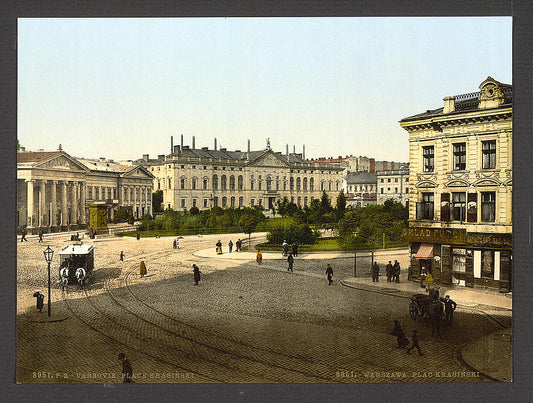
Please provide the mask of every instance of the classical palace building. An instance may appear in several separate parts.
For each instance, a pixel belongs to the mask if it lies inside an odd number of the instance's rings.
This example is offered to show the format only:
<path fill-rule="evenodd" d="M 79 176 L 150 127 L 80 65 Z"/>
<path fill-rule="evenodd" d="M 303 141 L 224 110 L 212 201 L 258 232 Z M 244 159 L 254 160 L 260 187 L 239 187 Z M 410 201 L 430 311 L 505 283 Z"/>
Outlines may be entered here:
<path fill-rule="evenodd" d="M 390 170 L 382 171 L 377 173 L 377 204 L 382 204 L 387 200 L 391 199 L 404 205 L 408 205 L 409 189 L 409 169 L 406 163 L 406 165 L 397 170 Z"/>
<path fill-rule="evenodd" d="M 377 172 L 369 172 L 363 171 L 361 172 L 350 172 L 344 176 L 344 187 L 346 194 L 346 202 L 347 206 L 351 206 L 357 208 L 365 207 L 369 205 L 375 205 L 377 201 L 376 195 L 377 187 Z"/>
<path fill-rule="evenodd" d="M 260 205 L 267 209 L 273 209 L 276 201 L 285 197 L 294 203 L 302 207 L 310 204 L 312 199 L 321 197 L 322 191 L 326 191 L 334 203 L 337 195 L 342 190 L 342 167 L 337 164 L 317 164 L 306 160 L 303 153 L 288 153 L 274 152 L 267 141 L 267 148 L 259 151 L 250 151 L 250 144 L 248 140 L 248 151 L 230 151 L 224 148 L 218 149 L 215 142 L 214 149 L 203 148 L 195 148 L 194 136 L 192 147 L 181 145 L 171 145 L 172 154 L 166 155 L 159 155 L 157 159 L 150 159 L 148 154 L 135 162 L 146 166 L 150 173 L 154 175 L 154 191 L 163 190 L 163 207 L 178 210 L 194 208 L 204 209 L 219 206 L 223 208 Z"/>
<path fill-rule="evenodd" d="M 87 228 L 88 222 L 88 204 L 95 202 L 106 202 L 108 213 L 108 220 L 113 220 L 115 210 L 122 206 L 131 211 L 136 219 L 147 213 L 151 213 L 153 175 L 143 167 L 128 162 L 124 164 L 102 158 L 94 160 L 72 157 L 60 148 L 56 151 L 49 152 L 40 150 L 36 152 L 26 151 L 22 148 L 17 154 L 17 194 L 18 228 L 26 227 L 29 233 L 34 233 L 39 228 L 52 232 Z"/>
<path fill-rule="evenodd" d="M 512 254 L 512 87 L 489 77 L 478 86 L 481 91 L 444 98 L 444 107 L 428 111 L 401 120 L 400 125 L 409 132 L 410 161 L 409 228 L 404 229 L 404 238 L 410 242 L 412 278 L 418 279 L 423 267 L 441 284 L 456 284 L 468 286 L 489 286 L 508 292 L 511 288 Z"/>

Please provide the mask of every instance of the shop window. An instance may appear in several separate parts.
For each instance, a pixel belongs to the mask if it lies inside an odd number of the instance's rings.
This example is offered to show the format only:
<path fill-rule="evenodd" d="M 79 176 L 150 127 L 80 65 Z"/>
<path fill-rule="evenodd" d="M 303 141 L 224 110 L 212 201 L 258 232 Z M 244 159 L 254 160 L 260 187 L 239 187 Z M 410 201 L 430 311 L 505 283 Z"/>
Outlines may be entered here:
<path fill-rule="evenodd" d="M 466 168 L 466 143 L 456 143 L 458 144 L 453 144 L 453 170 L 465 170 Z"/>
<path fill-rule="evenodd" d="M 495 192 L 481 192 L 481 222 L 495 222 Z"/>
<path fill-rule="evenodd" d="M 494 251 L 490 251 L 484 250 L 485 251 L 481 251 L 481 277 L 486 278 L 494 278 Z"/>
<path fill-rule="evenodd" d="M 460 249 L 454 248 L 452 252 L 452 272 L 457 273 L 465 273 L 466 271 L 466 249 Z"/>
<path fill-rule="evenodd" d="M 482 169 L 496 169 L 496 140 L 489 141 L 482 141 Z"/>
<path fill-rule="evenodd" d="M 433 172 L 434 170 L 434 146 L 425 146 L 427 147 L 423 147 L 423 171 L 426 172 Z"/>
<path fill-rule="evenodd" d="M 456 221 L 466 221 L 466 193 L 462 192 L 453 192 L 452 195 L 452 206 L 451 210 L 452 214 L 451 220 Z"/>

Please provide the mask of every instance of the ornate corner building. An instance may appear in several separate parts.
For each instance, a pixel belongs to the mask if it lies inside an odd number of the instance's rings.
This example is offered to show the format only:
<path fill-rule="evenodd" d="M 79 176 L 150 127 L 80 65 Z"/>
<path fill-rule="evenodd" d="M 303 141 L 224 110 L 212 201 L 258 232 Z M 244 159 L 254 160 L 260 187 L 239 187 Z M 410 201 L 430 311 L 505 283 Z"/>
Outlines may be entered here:
<path fill-rule="evenodd" d="M 400 124 L 409 134 L 410 171 L 409 216 L 409 227 L 404 229 L 403 238 L 410 242 L 410 261 L 413 280 L 420 278 L 423 268 L 443 285 L 484 286 L 498 289 L 503 292 L 511 291 L 512 261 L 512 87 L 489 77 L 478 86 L 481 91 L 444 98 L 444 107 L 402 119 Z"/>

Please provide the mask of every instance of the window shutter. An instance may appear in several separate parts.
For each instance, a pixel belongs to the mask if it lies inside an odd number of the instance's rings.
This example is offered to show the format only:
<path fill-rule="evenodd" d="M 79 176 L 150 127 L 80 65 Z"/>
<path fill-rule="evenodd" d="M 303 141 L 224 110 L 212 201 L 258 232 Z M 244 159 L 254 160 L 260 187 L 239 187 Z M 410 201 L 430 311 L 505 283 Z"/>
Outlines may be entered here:
<path fill-rule="evenodd" d="M 422 219 L 423 215 L 422 211 L 422 207 L 423 207 L 421 202 L 417 202 L 416 205 L 416 219 Z"/>
<path fill-rule="evenodd" d="M 467 198 L 467 222 L 477 222 L 477 193 L 468 193 Z"/>
<path fill-rule="evenodd" d="M 441 196 L 441 221 L 449 221 L 450 219 L 450 194 L 448 193 L 442 193 Z"/>

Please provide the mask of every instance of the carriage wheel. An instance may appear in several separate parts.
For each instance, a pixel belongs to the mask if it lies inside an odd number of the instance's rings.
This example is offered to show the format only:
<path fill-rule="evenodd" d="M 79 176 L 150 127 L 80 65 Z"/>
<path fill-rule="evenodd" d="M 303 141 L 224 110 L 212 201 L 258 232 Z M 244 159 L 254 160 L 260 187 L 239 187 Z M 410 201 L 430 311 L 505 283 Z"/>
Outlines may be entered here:
<path fill-rule="evenodd" d="M 414 320 L 417 318 L 418 314 L 418 307 L 416 303 L 415 302 L 411 302 L 409 306 L 409 312 L 412 319 Z"/>

